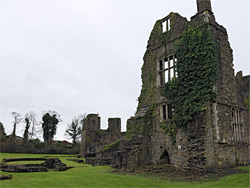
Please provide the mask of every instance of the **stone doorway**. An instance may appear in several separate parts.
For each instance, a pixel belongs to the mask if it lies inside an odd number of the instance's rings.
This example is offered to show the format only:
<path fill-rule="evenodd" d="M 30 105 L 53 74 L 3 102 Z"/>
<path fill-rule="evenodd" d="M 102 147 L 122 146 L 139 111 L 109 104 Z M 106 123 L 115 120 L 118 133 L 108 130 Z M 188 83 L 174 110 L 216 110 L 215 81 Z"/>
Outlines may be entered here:
<path fill-rule="evenodd" d="M 160 158 L 160 163 L 165 164 L 170 164 L 170 160 L 169 153 L 165 150 L 162 154 Z"/>

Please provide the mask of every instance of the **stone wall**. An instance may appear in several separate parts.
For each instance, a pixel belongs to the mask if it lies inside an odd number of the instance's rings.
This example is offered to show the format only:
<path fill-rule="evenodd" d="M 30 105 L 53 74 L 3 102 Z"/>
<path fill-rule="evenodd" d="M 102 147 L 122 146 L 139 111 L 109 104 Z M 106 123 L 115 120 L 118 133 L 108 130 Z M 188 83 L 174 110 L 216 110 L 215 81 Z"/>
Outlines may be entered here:
<path fill-rule="evenodd" d="M 121 118 L 109 118 L 108 121 L 108 132 L 113 132 L 120 133 L 121 131 Z"/>
<path fill-rule="evenodd" d="M 89 114 L 83 121 L 83 125 L 82 129 L 85 130 L 101 131 L 100 130 L 100 116 L 99 118 L 98 114 Z"/>
<path fill-rule="evenodd" d="M 106 144 L 107 145 L 111 144 L 114 142 L 125 137 L 125 133 L 121 133 L 121 122 L 120 118 L 109 118 L 108 123 L 109 121 L 109 125 L 108 130 L 101 130 L 100 127 L 100 117 L 96 114 L 89 114 L 84 120 L 83 127 L 81 144 L 80 151 L 80 155 L 83 156 L 92 156 L 90 157 L 100 156 L 100 153 Z"/>

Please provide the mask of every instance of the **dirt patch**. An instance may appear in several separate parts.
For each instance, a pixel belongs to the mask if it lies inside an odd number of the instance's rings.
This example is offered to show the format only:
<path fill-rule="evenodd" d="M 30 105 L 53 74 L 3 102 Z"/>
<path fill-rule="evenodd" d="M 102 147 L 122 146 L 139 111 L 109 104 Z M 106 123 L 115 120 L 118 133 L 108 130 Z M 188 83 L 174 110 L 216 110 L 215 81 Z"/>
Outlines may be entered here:
<path fill-rule="evenodd" d="M 213 179 L 218 179 L 218 178 L 230 175 L 236 174 L 249 173 L 249 171 L 247 171 L 231 168 L 213 170 L 204 172 L 205 171 L 192 170 L 194 171 L 186 170 L 179 170 L 172 166 L 168 165 L 151 165 L 149 166 L 145 166 L 132 170 L 123 170 L 125 169 L 120 170 L 118 169 L 112 170 L 110 171 L 114 173 L 142 175 L 159 177 L 163 179 L 166 179 L 172 181 L 189 181 L 194 182 L 201 181 L 205 181 Z"/>

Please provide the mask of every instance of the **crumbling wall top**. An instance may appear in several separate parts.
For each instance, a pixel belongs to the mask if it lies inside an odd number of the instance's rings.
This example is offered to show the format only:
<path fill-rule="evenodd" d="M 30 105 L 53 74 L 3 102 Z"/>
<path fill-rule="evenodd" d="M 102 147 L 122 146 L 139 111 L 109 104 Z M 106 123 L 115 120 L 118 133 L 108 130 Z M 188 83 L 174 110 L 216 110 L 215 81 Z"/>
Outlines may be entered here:
<path fill-rule="evenodd" d="M 175 13 L 171 12 L 169 15 L 157 21 L 156 22 L 152 31 L 151 32 L 150 36 L 148 41 L 147 50 L 151 50 L 156 49 L 160 47 L 165 43 L 165 44 L 176 39 L 176 38 L 180 37 L 183 31 L 186 27 L 188 23 L 188 22 L 187 18 L 183 17 L 177 13 Z"/>
<path fill-rule="evenodd" d="M 90 114 L 84 119 L 83 124 L 83 130 L 87 130 L 100 131 L 100 116 L 99 118 L 98 114 Z"/>
<path fill-rule="evenodd" d="M 119 133 L 121 132 L 121 118 L 109 118 L 108 121 L 108 132 L 112 132 Z"/>
<path fill-rule="evenodd" d="M 208 10 L 212 12 L 211 1 L 209 0 L 197 0 L 197 7 L 198 13 L 204 11 L 204 10 Z"/>

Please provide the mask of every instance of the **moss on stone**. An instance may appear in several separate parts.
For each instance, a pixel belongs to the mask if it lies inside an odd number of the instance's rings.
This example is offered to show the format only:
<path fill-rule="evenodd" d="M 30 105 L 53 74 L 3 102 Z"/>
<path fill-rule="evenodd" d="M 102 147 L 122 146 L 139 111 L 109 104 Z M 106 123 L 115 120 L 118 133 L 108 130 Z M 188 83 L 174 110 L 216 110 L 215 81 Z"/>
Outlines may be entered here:
<path fill-rule="evenodd" d="M 118 146 L 121 141 L 120 139 L 117 140 L 114 142 L 110 144 L 106 145 L 105 144 L 101 150 L 101 152 L 105 152 L 109 151 L 113 149 L 117 146 Z"/>

